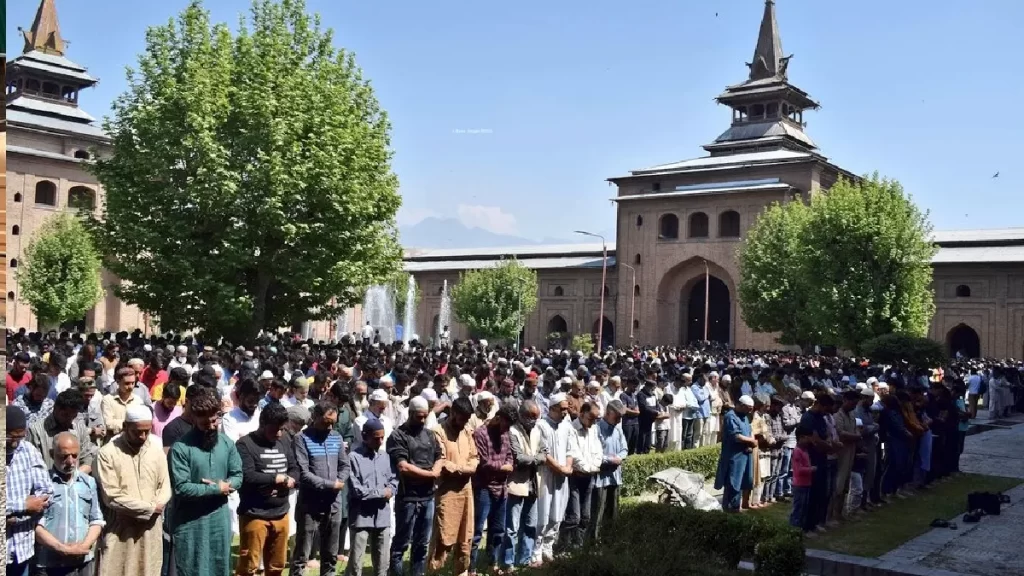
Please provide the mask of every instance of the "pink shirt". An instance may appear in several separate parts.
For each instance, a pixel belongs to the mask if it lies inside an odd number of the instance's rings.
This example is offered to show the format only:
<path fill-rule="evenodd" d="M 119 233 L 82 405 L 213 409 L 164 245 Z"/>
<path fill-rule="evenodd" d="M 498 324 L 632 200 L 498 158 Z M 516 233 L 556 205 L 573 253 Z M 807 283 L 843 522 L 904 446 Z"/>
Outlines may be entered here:
<path fill-rule="evenodd" d="M 153 408 L 154 415 L 152 423 L 152 433 L 157 436 L 162 438 L 162 432 L 164 427 L 171 421 L 181 415 L 182 409 L 180 405 L 176 405 L 173 410 L 168 412 L 161 402 L 155 402 Z"/>
<path fill-rule="evenodd" d="M 792 456 L 793 486 L 800 487 L 810 487 L 812 483 L 812 468 L 807 451 L 801 447 L 797 446 L 794 450 Z"/>

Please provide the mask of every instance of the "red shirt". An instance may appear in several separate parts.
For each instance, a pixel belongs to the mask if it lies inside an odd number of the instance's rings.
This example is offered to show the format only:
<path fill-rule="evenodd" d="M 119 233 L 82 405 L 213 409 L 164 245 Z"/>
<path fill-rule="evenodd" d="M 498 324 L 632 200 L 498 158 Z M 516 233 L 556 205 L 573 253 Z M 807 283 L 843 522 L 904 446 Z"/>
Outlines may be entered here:
<path fill-rule="evenodd" d="M 165 384 L 168 380 L 168 373 L 164 370 L 153 370 L 150 366 L 146 366 L 141 375 L 141 381 L 152 394 L 154 388 L 158 385 Z"/>
<path fill-rule="evenodd" d="M 793 486 L 800 487 L 810 487 L 812 483 L 812 466 L 807 451 L 799 446 L 794 449 L 792 456 Z"/>
<path fill-rule="evenodd" d="M 32 379 L 32 374 L 26 370 L 19 379 L 14 378 L 10 371 L 6 375 L 6 390 L 8 405 L 12 404 L 14 399 L 14 395 L 17 389 L 26 384 Z"/>

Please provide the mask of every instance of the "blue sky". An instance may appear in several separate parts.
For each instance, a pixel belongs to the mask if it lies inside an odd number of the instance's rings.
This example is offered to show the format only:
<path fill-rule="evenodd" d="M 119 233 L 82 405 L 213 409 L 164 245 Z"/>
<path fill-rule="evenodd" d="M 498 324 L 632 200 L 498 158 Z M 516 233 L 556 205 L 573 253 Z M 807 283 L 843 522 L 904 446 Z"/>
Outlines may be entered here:
<path fill-rule="evenodd" d="M 598 0 L 518 1 L 308 0 L 309 8 L 320 13 L 342 47 L 353 51 L 392 119 L 395 165 L 404 199 L 399 222 L 406 225 L 430 215 L 451 216 L 495 232 L 530 237 L 570 237 L 572 229 L 614 230 L 613 189 L 604 180 L 632 169 L 703 155 L 701 148 L 727 127 L 731 114 L 712 100 L 724 86 L 744 80 L 763 8 L 763 0 L 616 1 Z M 1024 21 L 1024 2 L 1017 0 L 857 1 L 777 0 L 784 51 L 793 55 L 789 79 L 821 102 L 822 110 L 805 115 L 809 133 L 831 160 L 856 173 L 876 171 L 901 180 L 939 229 L 1024 226 L 1024 123 L 1019 24 Z M 186 6 L 188 0 L 58 0 L 58 11 L 70 58 L 88 67 L 102 83 L 82 95 L 82 106 L 99 117 L 124 87 L 124 69 L 142 51 L 145 26 L 163 23 Z M 7 0 L 8 57 L 22 52 L 17 26 L 30 26 L 38 0 Z M 208 0 L 215 20 L 236 23 L 248 0 Z"/>

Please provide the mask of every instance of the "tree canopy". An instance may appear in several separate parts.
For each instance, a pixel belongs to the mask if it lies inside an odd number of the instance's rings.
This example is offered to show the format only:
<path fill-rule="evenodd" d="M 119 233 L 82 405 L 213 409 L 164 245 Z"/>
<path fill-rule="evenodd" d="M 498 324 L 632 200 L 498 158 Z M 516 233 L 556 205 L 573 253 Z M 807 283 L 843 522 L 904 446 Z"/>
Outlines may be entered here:
<path fill-rule="evenodd" d="M 85 227 L 80 220 L 69 214 L 57 214 L 47 220 L 33 237 L 25 251 L 22 264 L 16 271 L 21 300 L 29 304 L 37 318 L 44 325 L 55 326 L 64 322 L 82 319 L 103 295 L 100 275 L 102 261 Z"/>
<path fill-rule="evenodd" d="M 335 317 L 360 299 L 368 285 L 384 283 L 399 267 L 402 258 L 394 220 L 401 201 L 391 167 L 390 124 L 351 53 L 333 47 L 333 32 L 321 28 L 319 17 L 307 15 L 304 0 L 256 0 L 234 37 L 225 24 L 214 24 L 199 2 L 192 2 L 177 19 L 147 30 L 145 48 L 136 67 L 128 70 L 128 89 L 113 104 L 113 115 L 104 126 L 112 138 L 113 155 L 98 159 L 93 169 L 107 191 L 104 210 L 90 227 L 110 270 L 126 281 L 117 291 L 119 297 L 158 317 L 163 330 L 204 329 L 209 335 L 251 340 L 261 330 Z"/>
<path fill-rule="evenodd" d="M 918 209 L 899 183 L 874 174 L 856 182 L 841 180 L 825 193 L 813 195 L 809 205 L 793 202 L 769 208 L 752 227 L 739 255 L 741 274 L 739 293 L 744 319 L 754 330 L 779 332 L 782 344 L 833 344 L 858 351 L 866 340 L 894 332 L 916 337 L 925 337 L 934 309 L 931 281 L 931 260 L 937 249 L 931 240 L 931 228 L 926 214 Z"/>
<path fill-rule="evenodd" d="M 456 319 L 467 326 L 471 332 L 489 338 L 512 340 L 520 333 L 528 316 L 537 306 L 537 276 L 535 271 L 524 266 L 515 259 L 502 261 L 498 266 L 467 272 L 453 288 L 451 294 L 452 310 Z"/>

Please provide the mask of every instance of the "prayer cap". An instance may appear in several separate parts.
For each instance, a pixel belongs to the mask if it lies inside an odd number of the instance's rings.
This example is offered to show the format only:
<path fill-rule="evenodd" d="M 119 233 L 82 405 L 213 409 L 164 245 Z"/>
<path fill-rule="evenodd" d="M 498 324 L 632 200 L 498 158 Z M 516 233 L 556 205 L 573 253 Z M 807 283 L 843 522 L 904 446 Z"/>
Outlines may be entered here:
<path fill-rule="evenodd" d="M 868 387 L 862 389 L 860 393 L 864 397 L 874 398 L 874 393 L 872 389 Z"/>
<path fill-rule="evenodd" d="M 274 379 L 274 375 L 270 370 L 267 370 L 263 371 L 259 379 L 262 380 L 272 380 Z"/>
<path fill-rule="evenodd" d="M 376 388 L 369 396 L 369 400 L 375 402 L 385 402 L 389 400 L 388 395 L 386 391 L 380 388 Z"/>
<path fill-rule="evenodd" d="M 489 400 L 494 400 L 494 395 L 486 390 L 482 391 L 476 395 L 477 402 Z"/>
<path fill-rule="evenodd" d="M 21 409 L 15 406 L 8 405 L 6 408 L 6 430 L 8 433 L 14 430 L 25 430 L 27 427 L 27 418 L 25 412 Z"/>
<path fill-rule="evenodd" d="M 811 391 L 804 391 L 803 393 L 802 391 L 800 398 L 803 399 L 811 400 L 815 400 L 815 394 Z"/>
<path fill-rule="evenodd" d="M 879 389 L 883 389 L 884 390 L 889 388 L 888 384 L 884 382 L 880 382 L 878 385 Z"/>
<path fill-rule="evenodd" d="M 375 418 L 371 418 L 366 421 L 362 427 L 362 434 L 364 435 L 371 434 L 376 431 L 380 431 L 384 430 L 384 426 L 380 419 Z"/>
<path fill-rule="evenodd" d="M 474 387 L 475 389 L 476 384 L 472 377 L 467 374 L 462 374 L 459 378 L 459 382 L 460 386 L 465 387 Z"/>
<path fill-rule="evenodd" d="M 422 390 L 421 396 L 425 401 L 430 402 L 436 402 L 438 399 L 437 392 L 430 388 Z"/>
<path fill-rule="evenodd" d="M 126 423 L 133 422 L 145 422 L 152 421 L 152 411 L 144 405 L 138 404 L 127 407 L 125 421 Z"/>
<path fill-rule="evenodd" d="M 426 399 L 421 396 L 415 396 L 410 401 L 410 411 L 425 411 L 429 410 L 429 405 Z"/>
<path fill-rule="evenodd" d="M 567 400 L 567 395 L 561 392 L 555 394 L 550 397 L 550 405 L 556 405 Z"/>
<path fill-rule="evenodd" d="M 739 403 L 745 406 L 750 407 L 754 407 L 754 400 L 748 395 L 744 395 L 739 398 Z"/>

